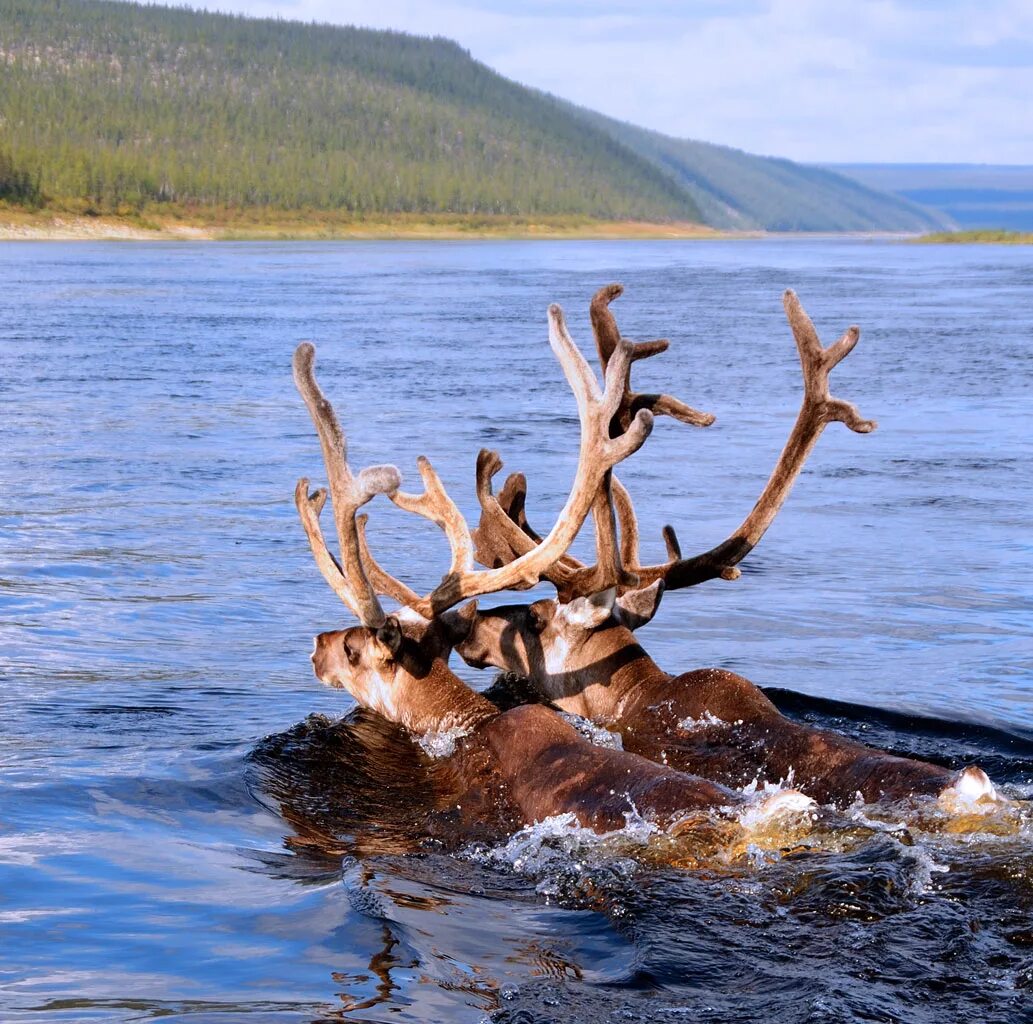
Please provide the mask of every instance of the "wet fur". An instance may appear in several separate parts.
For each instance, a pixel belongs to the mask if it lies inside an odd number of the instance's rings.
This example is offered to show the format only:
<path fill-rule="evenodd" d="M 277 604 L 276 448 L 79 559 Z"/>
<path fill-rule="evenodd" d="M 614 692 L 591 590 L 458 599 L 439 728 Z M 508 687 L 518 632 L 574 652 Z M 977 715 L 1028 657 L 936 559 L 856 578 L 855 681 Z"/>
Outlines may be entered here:
<path fill-rule="evenodd" d="M 490 701 L 468 688 L 446 665 L 453 636 L 448 626 L 414 617 L 402 622 L 389 618 L 386 632 L 359 627 L 319 635 L 312 659 L 317 676 L 327 684 L 348 689 L 360 703 L 391 709 L 395 721 L 417 736 L 455 727 L 467 730 L 451 760 L 460 780 L 454 790 L 470 794 L 472 800 L 511 807 L 517 824 L 526 825 L 557 814 L 572 813 L 584 827 L 602 832 L 624 827 L 627 813 L 641 813 L 665 828 L 691 812 L 743 805 L 743 797 L 723 787 L 631 753 L 594 746 L 546 706 L 528 705 L 501 713 Z"/>
<path fill-rule="evenodd" d="M 560 708 L 620 732 L 626 750 L 677 769 L 737 788 L 759 778 L 775 781 L 793 775 L 793 784 L 820 803 L 850 804 L 859 792 L 867 802 L 938 793 L 955 780 L 957 774 L 945 768 L 873 749 L 830 731 L 786 720 L 756 686 L 741 676 L 719 669 L 704 669 L 673 676 L 660 669 L 625 627 L 612 617 L 596 628 L 577 628 L 555 601 L 543 601 L 531 606 L 509 606 L 479 614 L 467 639 L 456 649 L 475 666 L 489 664 L 530 678 L 533 688 Z M 679 724 L 686 719 L 702 720 L 710 716 L 722 721 L 683 729 Z"/>

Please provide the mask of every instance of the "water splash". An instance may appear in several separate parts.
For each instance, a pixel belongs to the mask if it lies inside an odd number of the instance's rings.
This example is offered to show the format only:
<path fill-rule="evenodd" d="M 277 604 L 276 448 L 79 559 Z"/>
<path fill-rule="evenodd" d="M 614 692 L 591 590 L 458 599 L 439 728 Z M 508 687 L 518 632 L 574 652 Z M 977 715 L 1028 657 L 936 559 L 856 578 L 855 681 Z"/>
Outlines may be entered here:
<path fill-rule="evenodd" d="M 769 781 L 758 776 L 745 786 L 740 787 L 738 791 L 749 800 L 760 797 L 769 796 L 795 788 L 795 768 L 790 766 L 785 776 L 776 781 Z"/>
<path fill-rule="evenodd" d="M 974 766 L 969 766 L 961 772 L 955 782 L 939 795 L 939 803 L 949 812 L 959 815 L 984 814 L 992 814 L 999 809 L 1003 801 L 985 772 Z"/>
<path fill-rule="evenodd" d="M 596 746 L 621 751 L 623 750 L 623 741 L 620 734 L 595 724 L 591 720 L 575 714 L 560 711 L 559 716 L 574 728 L 591 743 Z"/>
<path fill-rule="evenodd" d="M 433 760 L 443 759 L 451 756 L 455 752 L 457 741 L 469 734 L 469 729 L 463 725 L 432 731 L 416 737 L 416 741 L 423 751 Z"/>
<path fill-rule="evenodd" d="M 900 850 L 901 857 L 911 865 L 912 871 L 910 882 L 910 892 L 916 896 L 924 895 L 934 886 L 933 875 L 951 872 L 950 865 L 939 862 L 935 857 L 931 849 L 923 845 L 907 846 L 901 845 Z"/>
<path fill-rule="evenodd" d="M 632 854 L 642 851 L 661 829 L 634 810 L 625 813 L 625 825 L 620 829 L 601 834 L 581 825 L 572 812 L 551 816 L 517 831 L 503 844 L 491 847 L 480 845 L 469 848 L 463 855 L 476 864 L 510 871 L 537 880 L 536 892 L 547 897 L 557 897 L 588 884 L 597 884 L 603 877 L 623 880 L 635 873 L 640 865 Z"/>
<path fill-rule="evenodd" d="M 726 726 L 734 723 L 729 723 L 721 719 L 709 711 L 706 711 L 698 718 L 687 717 L 679 720 L 677 724 L 679 728 L 687 732 L 698 731 L 709 727 Z M 742 724 L 740 720 L 733 724 Z"/>

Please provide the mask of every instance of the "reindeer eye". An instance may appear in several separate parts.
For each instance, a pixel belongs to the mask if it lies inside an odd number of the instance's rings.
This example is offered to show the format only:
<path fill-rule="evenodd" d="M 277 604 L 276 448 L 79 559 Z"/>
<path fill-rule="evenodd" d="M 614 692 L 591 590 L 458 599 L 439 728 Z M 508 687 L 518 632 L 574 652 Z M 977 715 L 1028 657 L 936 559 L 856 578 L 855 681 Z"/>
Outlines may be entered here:
<path fill-rule="evenodd" d="M 354 667 L 358 665 L 360 658 L 360 653 L 348 644 L 347 640 L 343 640 L 342 642 L 347 659 L 350 665 Z"/>

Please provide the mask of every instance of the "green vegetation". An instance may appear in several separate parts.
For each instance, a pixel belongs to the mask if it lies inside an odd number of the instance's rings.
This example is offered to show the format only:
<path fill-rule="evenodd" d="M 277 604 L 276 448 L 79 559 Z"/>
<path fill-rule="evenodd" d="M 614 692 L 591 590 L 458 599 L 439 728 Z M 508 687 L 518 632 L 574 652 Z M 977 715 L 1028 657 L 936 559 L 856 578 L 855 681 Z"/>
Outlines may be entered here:
<path fill-rule="evenodd" d="M 21 206 L 38 207 L 42 201 L 39 173 L 33 174 L 27 170 L 18 167 L 10 153 L 0 150 L 0 201 Z"/>
<path fill-rule="evenodd" d="M 718 228 L 741 229 L 763 228 L 770 231 L 912 231 L 949 226 L 949 219 L 903 198 L 880 191 L 825 169 L 798 164 L 784 159 L 758 156 L 728 147 L 686 139 L 677 139 L 615 120 L 593 112 L 580 110 L 581 117 L 609 132 L 616 139 L 664 169 L 696 200 L 706 223 Z"/>
<path fill-rule="evenodd" d="M 926 234 L 914 240 L 921 243 L 952 243 L 969 244 L 973 243 L 1012 244 L 1033 244 L 1033 232 L 1022 232 L 1002 230 L 969 230 L 967 231 L 949 231 Z"/>
<path fill-rule="evenodd" d="M 218 226 L 256 211 L 255 231 L 306 221 L 330 232 L 351 231 L 356 222 L 408 217 L 429 225 L 442 216 L 467 225 L 483 220 L 490 232 L 536 230 L 533 221 L 552 218 L 681 224 L 703 221 L 720 228 L 784 230 L 927 230 L 944 224 L 909 203 L 825 171 L 649 132 L 605 118 L 502 78 L 449 40 L 98 0 L 0 0 L 0 208 L 100 217 Z"/>
<path fill-rule="evenodd" d="M 199 13 L 186 10 L 78 0 L 0 0 L 0 144 L 52 202 L 85 203 L 86 212 L 126 212 L 153 204 L 259 206 L 376 211 L 519 214 L 545 213 L 658 220 L 700 220 L 694 202 L 659 170 L 553 103 L 497 75 L 450 42 L 389 33 Z"/>

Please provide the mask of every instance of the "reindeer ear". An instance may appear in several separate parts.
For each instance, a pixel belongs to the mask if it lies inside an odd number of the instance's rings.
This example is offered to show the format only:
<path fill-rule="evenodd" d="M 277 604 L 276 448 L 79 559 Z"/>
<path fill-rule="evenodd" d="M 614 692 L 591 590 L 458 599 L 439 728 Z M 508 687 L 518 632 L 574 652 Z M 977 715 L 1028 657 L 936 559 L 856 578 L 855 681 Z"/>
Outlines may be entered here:
<path fill-rule="evenodd" d="M 357 666 L 361 659 L 361 651 L 351 645 L 348 633 L 346 633 L 342 640 L 342 646 L 349 664 L 353 667 Z"/>
<path fill-rule="evenodd" d="M 533 634 L 539 635 L 546 629 L 555 610 L 552 606 L 554 602 L 547 600 L 532 603 L 528 609 L 528 616 L 529 628 Z"/>
<path fill-rule="evenodd" d="M 615 606 L 616 594 L 616 588 L 608 589 L 589 596 L 576 598 L 565 605 L 564 610 L 567 621 L 571 624 L 586 629 L 595 629 L 610 619 Z"/>
<path fill-rule="evenodd" d="M 386 653 L 393 657 L 397 654 L 402 642 L 402 633 L 398 619 L 394 616 L 389 616 L 377 630 L 375 636 L 377 642 L 382 648 L 386 649 Z"/>
<path fill-rule="evenodd" d="M 446 638 L 450 645 L 455 646 L 468 638 L 478 613 L 476 601 L 470 601 L 459 608 L 445 613 L 440 617 L 440 621 L 445 631 Z"/>
<path fill-rule="evenodd" d="M 627 628 L 632 631 L 648 623 L 655 616 L 664 592 L 664 584 L 662 579 L 658 579 L 652 584 L 641 589 L 629 591 L 617 599 L 615 613 L 620 622 Z"/>

